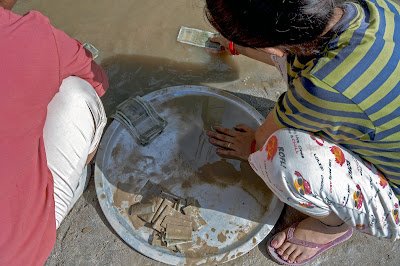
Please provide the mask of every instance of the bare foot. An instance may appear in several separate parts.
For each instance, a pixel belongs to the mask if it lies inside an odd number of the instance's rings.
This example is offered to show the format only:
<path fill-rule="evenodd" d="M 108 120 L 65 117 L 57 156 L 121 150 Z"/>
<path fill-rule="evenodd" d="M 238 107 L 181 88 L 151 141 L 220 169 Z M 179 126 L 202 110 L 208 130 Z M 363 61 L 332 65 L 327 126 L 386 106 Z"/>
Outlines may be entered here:
<path fill-rule="evenodd" d="M 338 238 L 343 235 L 348 231 L 349 227 L 345 224 L 341 226 L 337 227 L 330 227 L 323 224 L 318 220 L 314 218 L 309 217 L 299 223 L 294 232 L 294 237 L 298 238 L 298 239 L 316 243 L 319 244 L 325 244 Z M 309 258 L 315 255 L 318 251 L 318 249 L 306 247 L 286 242 L 286 236 L 288 229 L 277 234 L 271 242 L 271 246 L 276 249 L 276 251 L 280 256 L 281 258 L 289 263 L 300 263 Z"/>

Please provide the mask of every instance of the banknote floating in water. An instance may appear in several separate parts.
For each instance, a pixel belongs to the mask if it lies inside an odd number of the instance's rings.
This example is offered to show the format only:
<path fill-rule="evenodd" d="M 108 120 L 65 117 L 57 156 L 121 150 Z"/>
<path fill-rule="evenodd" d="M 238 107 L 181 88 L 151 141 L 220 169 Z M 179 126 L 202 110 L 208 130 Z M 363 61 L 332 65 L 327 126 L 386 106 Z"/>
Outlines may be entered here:
<path fill-rule="evenodd" d="M 184 27 L 186 26 L 181 26 L 181 27 L 178 34 L 177 39 L 178 42 L 184 43 L 196 46 L 211 49 L 220 51 L 221 49 L 222 51 L 222 47 L 219 43 L 211 42 L 209 39 L 217 34 L 210 32 L 192 28 Z"/>

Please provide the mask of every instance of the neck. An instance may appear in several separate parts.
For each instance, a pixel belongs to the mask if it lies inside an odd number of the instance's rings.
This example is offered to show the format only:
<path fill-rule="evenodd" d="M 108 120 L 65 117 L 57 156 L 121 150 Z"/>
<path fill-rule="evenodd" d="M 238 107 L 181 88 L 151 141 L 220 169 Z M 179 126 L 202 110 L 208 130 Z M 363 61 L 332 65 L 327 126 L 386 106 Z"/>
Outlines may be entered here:
<path fill-rule="evenodd" d="M 342 8 L 338 7 L 337 6 L 334 10 L 334 13 L 332 17 L 327 26 L 322 34 L 322 36 L 329 32 L 341 19 L 343 16 L 344 12 Z"/>
<path fill-rule="evenodd" d="M 320 39 L 307 43 L 306 43 L 299 45 L 295 45 L 287 47 L 289 53 L 291 53 L 295 54 L 299 56 L 311 57 L 317 55 L 320 51 L 321 40 L 329 36 L 325 36 L 328 32 L 332 30 L 332 29 L 341 19 L 344 13 L 343 9 L 337 6 L 334 10 L 333 16 L 332 17 L 321 36 L 320 35 Z"/>

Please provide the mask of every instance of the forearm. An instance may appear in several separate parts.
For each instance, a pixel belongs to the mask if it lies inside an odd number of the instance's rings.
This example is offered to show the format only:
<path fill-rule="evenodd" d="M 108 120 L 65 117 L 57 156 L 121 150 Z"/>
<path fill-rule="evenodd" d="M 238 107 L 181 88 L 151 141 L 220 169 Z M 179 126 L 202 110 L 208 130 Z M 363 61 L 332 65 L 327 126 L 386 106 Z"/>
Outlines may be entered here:
<path fill-rule="evenodd" d="M 265 143 L 270 136 L 276 131 L 282 128 L 284 128 L 275 122 L 273 112 L 270 112 L 267 117 L 266 119 L 261 126 L 257 129 L 255 133 L 256 145 L 257 149 L 261 148 Z"/>
<path fill-rule="evenodd" d="M 236 44 L 234 44 L 234 47 L 236 51 L 240 54 L 256 60 L 259 61 L 263 62 L 272 66 L 275 66 L 275 62 L 271 59 L 271 54 L 261 49 L 257 49 L 248 47 L 244 47 Z M 210 39 L 212 41 L 218 43 L 224 47 L 226 51 L 230 50 L 229 46 L 230 42 L 224 37 L 220 35 L 216 35 Z"/>
<path fill-rule="evenodd" d="M 275 66 L 275 64 L 273 60 L 271 59 L 271 55 L 264 51 L 255 49 L 253 48 L 245 47 L 238 45 L 235 44 L 235 48 L 238 53 L 240 54 L 256 60 L 270 65 L 273 66 Z"/>

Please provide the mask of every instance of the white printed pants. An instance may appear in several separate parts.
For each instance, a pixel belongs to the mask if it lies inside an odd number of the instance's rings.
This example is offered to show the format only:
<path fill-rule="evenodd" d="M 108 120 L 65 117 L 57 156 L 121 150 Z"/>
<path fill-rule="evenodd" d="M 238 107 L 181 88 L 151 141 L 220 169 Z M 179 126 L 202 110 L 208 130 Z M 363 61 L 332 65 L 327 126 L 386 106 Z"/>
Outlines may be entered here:
<path fill-rule="evenodd" d="M 364 161 L 358 156 L 337 145 L 310 133 L 299 130 L 286 128 L 279 130 L 272 135 L 261 149 L 250 155 L 249 162 L 251 166 L 280 200 L 302 212 L 314 217 L 324 217 L 333 213 L 349 225 L 362 232 L 379 237 L 388 238 L 394 240 L 399 238 L 399 202 L 384 176 L 372 165 Z"/>

